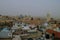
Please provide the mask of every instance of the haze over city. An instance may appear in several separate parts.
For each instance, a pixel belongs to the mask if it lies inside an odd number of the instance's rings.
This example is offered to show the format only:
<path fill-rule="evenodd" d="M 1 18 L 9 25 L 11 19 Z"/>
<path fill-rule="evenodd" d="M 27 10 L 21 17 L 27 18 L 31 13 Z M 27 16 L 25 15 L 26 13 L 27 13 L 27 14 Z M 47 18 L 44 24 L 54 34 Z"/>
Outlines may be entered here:
<path fill-rule="evenodd" d="M 0 40 L 60 40 L 60 0 L 0 0 Z"/>
<path fill-rule="evenodd" d="M 24 14 L 35 16 L 42 16 L 43 17 L 44 15 L 45 17 L 48 12 L 49 11 L 52 17 L 56 17 L 59 18 L 60 16 L 60 0 L 0 0 L 0 14 L 5 15 L 20 15 L 21 14 L 26 15 Z"/>

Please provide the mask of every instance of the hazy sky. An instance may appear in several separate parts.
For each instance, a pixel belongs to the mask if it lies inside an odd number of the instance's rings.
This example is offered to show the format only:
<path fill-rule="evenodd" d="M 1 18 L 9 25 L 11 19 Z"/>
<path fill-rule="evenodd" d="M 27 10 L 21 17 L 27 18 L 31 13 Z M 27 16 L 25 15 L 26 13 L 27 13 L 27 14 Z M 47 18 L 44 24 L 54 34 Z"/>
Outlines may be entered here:
<path fill-rule="evenodd" d="M 49 10 L 51 14 L 51 15 L 55 17 L 59 17 L 60 15 L 60 0 L 0 0 L 0 14 L 7 15 L 13 15 L 26 14 L 34 16 L 45 16 Z"/>

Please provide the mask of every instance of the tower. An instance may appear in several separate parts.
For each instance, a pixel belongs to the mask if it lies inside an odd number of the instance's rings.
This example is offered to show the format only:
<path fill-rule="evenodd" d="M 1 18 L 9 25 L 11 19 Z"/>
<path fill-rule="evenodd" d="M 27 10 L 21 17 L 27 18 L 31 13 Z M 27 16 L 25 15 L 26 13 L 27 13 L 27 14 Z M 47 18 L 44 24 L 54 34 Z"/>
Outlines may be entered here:
<path fill-rule="evenodd" d="M 51 12 L 48 12 L 46 18 L 48 22 L 51 18 L 50 13 Z"/>

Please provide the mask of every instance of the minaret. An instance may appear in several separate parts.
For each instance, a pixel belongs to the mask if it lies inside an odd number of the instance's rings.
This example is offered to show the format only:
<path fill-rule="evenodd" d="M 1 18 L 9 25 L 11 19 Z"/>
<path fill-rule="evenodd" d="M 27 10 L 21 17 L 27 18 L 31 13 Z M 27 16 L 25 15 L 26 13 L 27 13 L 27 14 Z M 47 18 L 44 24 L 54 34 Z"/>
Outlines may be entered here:
<path fill-rule="evenodd" d="M 47 15 L 47 21 L 49 21 L 51 19 L 50 12 L 48 12 Z"/>

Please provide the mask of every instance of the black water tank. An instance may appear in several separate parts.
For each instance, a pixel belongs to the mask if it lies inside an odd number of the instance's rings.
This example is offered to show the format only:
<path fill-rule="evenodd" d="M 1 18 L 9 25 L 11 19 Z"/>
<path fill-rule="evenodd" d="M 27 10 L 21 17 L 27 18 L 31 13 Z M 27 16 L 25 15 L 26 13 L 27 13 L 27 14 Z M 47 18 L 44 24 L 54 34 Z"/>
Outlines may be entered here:
<path fill-rule="evenodd" d="M 49 39 L 50 38 L 49 34 L 47 34 L 45 35 L 46 39 Z"/>
<path fill-rule="evenodd" d="M 28 38 L 28 40 L 34 40 L 32 38 Z"/>

